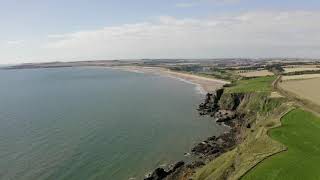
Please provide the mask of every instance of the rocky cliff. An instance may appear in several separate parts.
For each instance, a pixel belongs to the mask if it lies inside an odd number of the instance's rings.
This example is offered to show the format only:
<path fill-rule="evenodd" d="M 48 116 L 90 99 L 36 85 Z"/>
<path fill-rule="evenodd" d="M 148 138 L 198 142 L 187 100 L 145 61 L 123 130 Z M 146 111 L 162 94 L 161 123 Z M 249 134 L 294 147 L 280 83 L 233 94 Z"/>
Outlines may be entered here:
<path fill-rule="evenodd" d="M 246 131 L 251 129 L 252 125 L 259 115 L 262 115 L 269 112 L 268 109 L 273 107 L 273 102 L 269 100 L 268 95 L 261 93 L 229 93 L 224 91 L 224 89 L 220 89 L 212 94 L 208 93 L 205 98 L 204 102 L 200 104 L 198 110 L 200 114 L 210 116 L 219 123 L 224 123 L 230 127 L 229 131 L 219 136 L 212 136 L 194 146 L 191 151 L 191 155 L 195 157 L 193 161 L 188 163 L 180 162 L 166 169 L 162 168 L 157 169 L 146 178 L 148 180 L 159 180 L 163 179 L 170 180 L 180 180 L 189 179 L 195 171 L 195 169 L 200 167 L 224 153 L 231 150 L 244 140 Z"/>

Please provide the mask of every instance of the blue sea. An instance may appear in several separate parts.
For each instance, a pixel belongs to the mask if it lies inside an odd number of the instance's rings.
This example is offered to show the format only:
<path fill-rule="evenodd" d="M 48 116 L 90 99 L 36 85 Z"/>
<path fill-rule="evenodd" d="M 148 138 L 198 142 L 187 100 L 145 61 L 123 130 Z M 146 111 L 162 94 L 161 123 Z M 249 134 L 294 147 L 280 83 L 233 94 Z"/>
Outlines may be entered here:
<path fill-rule="evenodd" d="M 184 153 L 189 152 L 193 145 L 209 136 L 221 134 L 225 129 L 208 117 L 199 117 L 196 108 L 204 97 L 196 89 L 195 85 L 167 77 L 102 68 L 75 68 L 30 69 L 18 70 L 0 70 L 0 179 L 9 180 L 41 180 L 45 179 L 60 180 L 115 180 L 142 179 L 146 173 L 161 165 L 169 164 L 184 158 Z"/>

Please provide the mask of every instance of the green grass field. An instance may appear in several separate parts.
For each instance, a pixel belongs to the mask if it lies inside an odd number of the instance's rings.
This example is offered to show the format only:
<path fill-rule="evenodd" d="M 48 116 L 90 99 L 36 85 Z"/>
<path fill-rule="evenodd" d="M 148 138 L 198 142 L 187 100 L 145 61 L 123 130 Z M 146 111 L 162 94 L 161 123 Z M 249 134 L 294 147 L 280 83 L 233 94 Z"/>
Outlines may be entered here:
<path fill-rule="evenodd" d="M 281 127 L 270 130 L 270 136 L 274 139 L 282 143 L 288 147 L 288 151 L 286 151 L 268 158 L 253 169 L 245 176 L 241 179 L 250 180 L 254 180 L 258 179 L 261 180 L 265 179 L 270 180 L 277 180 L 281 179 L 290 180 L 298 180 L 302 179 L 307 180 L 313 180 L 320 179 L 320 169 L 319 171 L 320 163 L 320 118 L 309 112 L 300 109 L 296 109 L 288 113 L 281 119 L 282 123 Z"/>
<path fill-rule="evenodd" d="M 234 86 L 227 88 L 227 92 L 232 93 L 238 93 L 255 92 L 267 92 L 267 93 L 271 92 L 272 88 L 272 83 L 276 78 L 276 76 L 267 76 L 265 77 L 260 77 L 256 78 L 239 80 Z"/>
<path fill-rule="evenodd" d="M 210 179 L 220 180 L 225 179 L 234 180 L 238 179 L 255 165 L 267 157 L 274 154 L 286 150 L 285 146 L 269 137 L 267 133 L 270 128 L 276 127 L 281 125 L 280 118 L 288 112 L 292 107 L 287 104 L 285 99 L 275 99 L 269 98 L 269 94 L 272 90 L 272 83 L 276 78 L 274 75 L 269 77 L 263 77 L 239 80 L 233 86 L 225 88 L 225 92 L 221 98 L 219 103 L 222 108 L 228 108 L 230 104 L 233 105 L 233 93 L 242 93 L 245 95 L 241 103 L 237 109 L 240 112 L 246 114 L 246 120 L 252 124 L 252 130 L 248 130 L 244 132 L 245 140 L 240 144 L 235 149 L 224 154 L 209 163 L 205 166 L 197 170 L 193 177 L 196 180 L 212 180 Z"/>
<path fill-rule="evenodd" d="M 197 171 L 193 178 L 196 180 L 221 180 L 226 179 L 233 180 L 237 180 L 245 174 L 249 170 L 255 165 L 267 157 L 274 154 L 285 150 L 286 148 L 284 145 L 276 141 L 269 137 L 267 133 L 269 129 L 280 126 L 280 118 L 293 108 L 284 102 L 279 106 L 273 107 L 270 114 L 268 113 L 264 113 L 262 108 L 257 114 L 256 121 L 253 125 L 254 131 L 246 131 L 247 136 L 245 140 L 240 144 L 235 149 L 224 154 L 209 163 L 205 166 L 197 170 Z M 259 98 L 262 96 L 255 96 L 250 98 L 250 103 L 254 98 Z M 250 109 L 252 107 L 246 106 Z"/>

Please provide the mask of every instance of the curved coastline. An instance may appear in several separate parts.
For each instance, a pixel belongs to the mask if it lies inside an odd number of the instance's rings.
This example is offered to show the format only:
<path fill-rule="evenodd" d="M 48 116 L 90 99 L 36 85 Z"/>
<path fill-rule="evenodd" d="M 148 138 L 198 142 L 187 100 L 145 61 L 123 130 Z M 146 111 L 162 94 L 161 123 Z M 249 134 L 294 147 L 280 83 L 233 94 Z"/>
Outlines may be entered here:
<path fill-rule="evenodd" d="M 220 134 L 221 131 L 211 131 L 215 128 L 211 128 L 211 127 L 215 125 L 210 122 L 205 120 L 205 122 L 198 121 L 191 115 L 194 115 L 194 117 L 198 117 L 195 106 L 198 104 L 202 97 L 197 93 L 194 92 L 194 86 L 186 84 L 187 83 L 177 81 L 173 79 L 162 77 L 155 75 L 150 75 L 146 74 L 146 76 L 150 76 L 145 78 L 145 75 L 140 75 L 129 73 L 109 70 L 107 69 L 99 68 L 84 67 L 86 68 L 74 69 L 65 68 L 57 69 L 53 69 L 47 70 L 51 73 L 55 72 L 61 74 L 62 71 L 64 75 L 63 76 L 69 77 L 70 71 L 78 73 L 83 72 L 85 73 L 75 77 L 85 78 L 86 80 L 90 80 L 93 73 L 98 69 L 98 74 L 108 72 L 112 74 L 116 72 L 115 76 L 123 74 L 126 78 L 126 76 L 139 79 L 142 78 L 143 80 L 139 82 L 146 84 L 146 86 L 155 89 L 150 89 L 153 96 L 148 96 L 149 92 L 145 94 L 142 92 L 146 92 L 143 90 L 149 91 L 149 89 L 145 88 L 136 82 L 134 81 L 118 81 L 118 78 L 113 79 L 114 81 L 121 82 L 124 84 L 127 84 L 127 82 L 135 82 L 131 84 L 143 88 L 139 90 L 139 94 L 144 96 L 135 96 L 138 100 L 143 97 L 150 100 L 150 104 L 151 106 L 156 99 L 151 98 L 159 95 L 157 98 L 161 98 L 162 94 L 158 94 L 156 90 L 163 87 L 168 94 L 163 95 L 171 100 L 178 96 L 184 98 L 182 99 L 177 98 L 177 104 L 172 106 L 180 107 L 174 110 L 175 107 L 170 106 L 175 103 L 166 104 L 171 101 L 164 100 L 162 101 L 165 107 L 169 107 L 163 111 L 165 114 L 162 118 L 160 114 L 159 122 L 158 120 L 157 123 L 150 124 L 157 126 L 158 123 L 160 124 L 159 128 L 159 132 L 162 131 L 166 133 L 161 133 L 165 136 L 159 136 L 158 135 L 159 139 L 154 139 L 155 144 L 161 144 L 162 139 L 166 142 L 166 134 L 168 134 L 167 130 L 180 133 L 171 134 L 176 136 L 170 136 L 173 137 L 177 137 L 177 139 L 169 141 L 167 144 L 169 146 L 163 146 L 163 147 L 168 149 L 167 153 L 163 153 L 162 146 L 154 146 L 149 150 L 152 152 L 150 156 L 144 152 L 141 156 L 151 163 L 147 163 L 139 169 L 138 169 L 140 162 L 134 162 L 130 164 L 128 162 L 128 166 L 130 165 L 136 166 L 133 171 L 124 170 L 121 176 L 125 178 L 121 178 L 115 174 L 114 179 L 127 179 L 131 176 L 137 179 L 143 179 L 145 173 L 149 171 L 154 169 L 157 164 L 162 165 L 163 163 L 170 164 L 184 157 L 184 152 L 189 150 L 195 142 L 198 142 L 203 139 L 211 135 L 216 132 Z M 170 121 L 174 120 L 177 121 L 166 130 L 166 126 L 162 126 L 171 118 L 167 118 L 171 110 L 173 110 L 173 113 L 179 115 L 174 117 Z M 89 107 L 93 107 L 93 109 L 102 109 L 103 114 L 106 110 L 104 108 L 109 106 L 105 106 L 100 102 L 105 102 L 107 104 L 111 104 L 110 101 L 106 102 L 106 101 L 91 101 L 95 104 L 99 102 L 99 108 L 94 107 L 89 104 L 85 104 Z M 102 95 L 108 92 L 107 89 L 99 88 L 98 91 L 102 93 L 95 97 L 99 99 L 104 96 Z M 112 87 L 107 85 L 107 81 L 103 78 L 100 83 L 94 79 L 94 82 L 105 85 L 99 87 Z M 143 128 L 149 129 L 154 132 L 151 128 L 147 128 L 152 126 L 146 126 L 147 123 L 144 123 L 139 126 Z M 163 110 L 157 110 L 151 111 L 147 108 L 143 108 L 143 112 L 157 112 Z M 184 143 L 184 141 L 189 141 L 185 147 L 180 146 L 181 143 Z M 46 70 L 40 71 L 31 71 L 29 72 L 40 73 L 48 71 Z M 124 93 L 129 89 L 123 88 L 122 94 L 128 94 L 130 93 Z M 111 177 L 111 171 L 108 175 L 108 170 L 103 172 L 108 176 Z M 169 129 L 175 125 L 181 130 L 175 130 L 175 128 Z M 77 81 L 81 86 L 85 86 L 85 83 Z M 184 92 L 188 92 L 189 97 L 187 96 L 183 96 Z M 188 123 L 197 124 L 194 126 L 189 126 Z M 173 152 L 177 154 L 171 154 L 171 149 L 176 152 Z M 183 107 L 185 105 L 191 105 L 187 108 Z M 131 156 L 137 159 L 138 155 Z M 150 140 L 150 135 L 145 138 Z M 123 151 L 129 151 L 125 149 L 127 148 L 122 148 Z M 16 73 L 11 71 L 6 71 L 9 73 Z M 168 120 L 160 120 L 165 117 Z M 143 139 L 139 139 L 140 142 L 144 142 Z M 130 129 L 136 128 L 133 125 Z M 103 133 L 107 129 L 103 128 Z M 84 96 L 90 99 L 92 97 Z M 199 137 L 197 133 L 197 132 L 200 132 Z M 90 78 L 86 78 L 88 74 Z M 122 107 L 121 103 L 117 103 Z M 146 136 L 142 134 L 142 138 Z M 105 153 L 109 151 L 105 151 L 101 153 Z M 103 115 L 101 119 L 105 118 Z M 135 132 L 136 135 L 140 133 Z M 86 168 L 82 171 L 85 172 Z M 87 73 L 88 70 L 91 73 Z M 106 77 L 103 74 L 102 77 Z M 164 85 L 170 85 L 167 87 Z M 179 118 L 183 116 L 185 118 Z M 72 117 L 67 119 L 73 119 Z M 206 125 L 212 126 L 210 127 L 210 128 Z M 188 127 L 192 127 L 189 130 Z M 70 97 L 75 97 L 73 96 L 67 96 Z M 193 112 L 191 113 L 190 108 Z M 126 119 L 131 119 L 129 118 L 123 118 Z M 74 82 L 73 80 L 69 82 Z M 183 89 L 178 89 L 182 87 Z M 122 139 L 127 139 L 126 137 Z M 58 77 L 61 79 L 61 76 Z M 92 89 L 91 87 L 88 89 Z M 124 97 L 123 95 L 120 97 Z M 69 102 L 73 102 L 72 100 Z M 177 149 L 178 151 L 174 150 Z M 154 81 L 157 80 L 157 82 Z M 181 137 L 178 136 L 181 135 Z"/>
<path fill-rule="evenodd" d="M 193 173 L 194 169 L 203 166 L 206 161 L 216 157 L 233 147 L 236 144 L 234 140 L 237 133 L 235 128 L 232 124 L 224 123 L 221 121 L 220 125 L 226 127 L 228 127 L 228 131 L 221 134 L 217 136 L 211 136 L 207 137 L 204 141 L 198 142 L 193 146 L 190 152 L 186 151 L 185 156 L 190 157 L 181 161 L 161 167 L 161 166 L 157 168 L 151 172 L 146 172 L 145 180 L 161 179 L 165 178 L 171 179 L 175 179 L 183 174 L 188 174 Z M 108 68 L 136 73 L 142 73 L 153 74 L 166 77 L 171 78 L 190 84 L 195 85 L 195 90 L 203 96 L 206 102 L 211 95 L 216 96 L 219 89 L 223 88 L 224 85 L 230 83 L 222 80 L 213 79 L 196 75 L 172 71 L 164 68 L 154 67 L 126 66 L 119 67 L 108 67 Z M 216 153 L 211 154 L 207 151 L 212 148 L 216 149 Z M 203 116 L 201 108 L 198 109 L 200 115 Z M 208 144 L 217 144 L 213 147 Z M 216 121 L 219 123 L 220 121 Z"/>
<path fill-rule="evenodd" d="M 227 84 L 231 83 L 223 80 L 204 77 L 196 75 L 179 72 L 172 71 L 168 69 L 160 67 L 151 67 L 131 66 L 113 66 L 111 67 L 107 67 L 105 68 L 109 68 L 117 70 L 120 70 L 137 73 L 145 73 L 154 74 L 167 77 L 176 79 L 182 81 L 186 83 L 192 84 L 197 86 L 198 91 L 202 94 L 212 93 L 216 90 L 222 87 L 226 84 Z"/>
<path fill-rule="evenodd" d="M 178 179 L 182 177 L 189 176 L 194 173 L 194 170 L 206 164 L 206 162 L 211 160 L 217 157 L 223 153 L 233 148 L 236 144 L 236 137 L 238 133 L 238 130 L 234 124 L 226 122 L 225 123 L 223 119 L 234 118 L 236 117 L 231 114 L 234 112 L 228 112 L 227 115 L 221 115 L 220 120 L 216 119 L 216 122 L 222 125 L 228 127 L 228 131 L 225 132 L 217 136 L 211 136 L 207 137 L 204 141 L 199 142 L 194 145 L 189 153 L 185 153 L 186 156 L 190 157 L 190 159 L 184 159 L 183 161 L 179 161 L 173 164 L 168 165 L 165 167 L 159 167 L 152 171 L 146 174 L 145 180 L 166 179 L 171 180 Z M 222 80 L 213 79 L 196 75 L 172 71 L 164 68 L 151 67 L 124 66 L 126 67 L 111 67 L 112 69 L 121 70 L 137 73 L 145 73 L 154 74 L 171 78 L 181 81 L 186 83 L 195 85 L 195 88 L 199 93 L 205 97 L 204 100 L 206 102 L 212 103 L 219 99 L 221 95 L 221 91 L 224 85 L 230 83 Z M 201 116 L 205 115 L 212 116 L 212 115 L 206 113 L 206 108 L 202 109 L 203 102 L 199 107 L 198 111 Z"/>

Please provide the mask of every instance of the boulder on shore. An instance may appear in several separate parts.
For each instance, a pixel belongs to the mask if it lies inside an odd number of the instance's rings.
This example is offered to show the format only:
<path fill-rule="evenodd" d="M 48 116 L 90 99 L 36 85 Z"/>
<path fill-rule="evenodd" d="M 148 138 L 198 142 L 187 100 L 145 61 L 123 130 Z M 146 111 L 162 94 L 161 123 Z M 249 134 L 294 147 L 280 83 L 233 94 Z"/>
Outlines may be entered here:
<path fill-rule="evenodd" d="M 143 180 L 161 180 L 165 178 L 171 174 L 175 173 L 179 168 L 185 165 L 186 164 L 182 161 L 180 161 L 178 162 L 173 165 L 166 171 L 166 170 L 162 168 L 158 168 L 156 169 L 149 175 Z"/>

